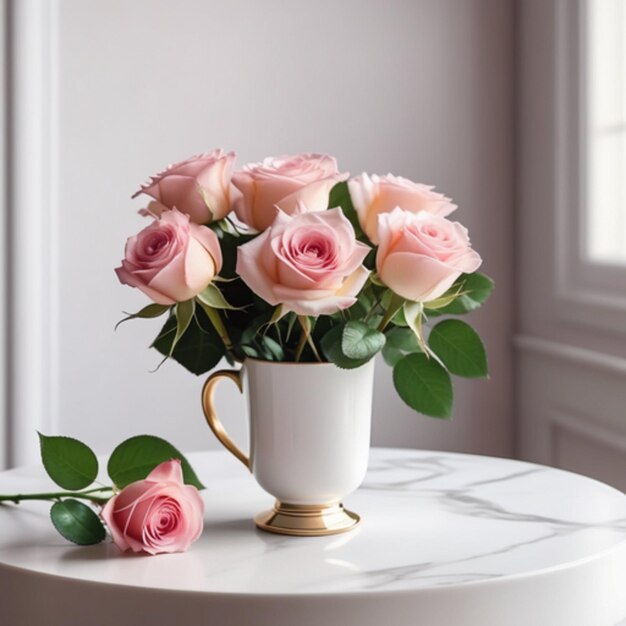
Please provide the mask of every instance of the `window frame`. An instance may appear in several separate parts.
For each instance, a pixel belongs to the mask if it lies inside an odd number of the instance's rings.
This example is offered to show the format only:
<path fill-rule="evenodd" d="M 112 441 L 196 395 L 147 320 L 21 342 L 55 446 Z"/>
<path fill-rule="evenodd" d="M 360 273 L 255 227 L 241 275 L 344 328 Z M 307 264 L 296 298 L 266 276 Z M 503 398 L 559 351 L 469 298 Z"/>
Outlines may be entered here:
<path fill-rule="evenodd" d="M 556 251 L 556 296 L 559 316 L 592 327 L 612 330 L 626 336 L 626 265 L 619 265 L 588 259 L 585 229 L 588 214 L 587 197 L 587 131 L 586 89 L 588 80 L 586 38 L 586 7 L 588 0 L 560 0 L 557 5 L 555 75 L 555 138 L 556 160 L 555 167 Z"/>

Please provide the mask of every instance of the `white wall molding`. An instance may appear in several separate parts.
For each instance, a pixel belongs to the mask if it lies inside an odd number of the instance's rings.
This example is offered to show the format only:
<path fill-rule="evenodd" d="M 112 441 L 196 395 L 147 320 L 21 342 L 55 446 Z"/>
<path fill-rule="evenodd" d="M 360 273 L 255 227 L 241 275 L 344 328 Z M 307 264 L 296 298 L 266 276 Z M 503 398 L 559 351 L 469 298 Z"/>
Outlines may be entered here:
<path fill-rule="evenodd" d="M 51 28 L 56 3 L 45 0 L 15 0 L 10 3 L 10 68 L 11 82 L 10 105 L 11 116 L 9 201 L 10 209 L 10 309 L 9 313 L 10 335 L 10 421 L 8 461 L 10 465 L 34 461 L 37 453 L 36 430 L 49 432 L 53 429 L 51 373 L 54 369 L 52 357 L 55 311 L 51 245 L 54 222 L 51 211 L 54 201 L 51 191 L 52 167 L 51 117 L 52 105 L 51 81 L 54 59 Z"/>
<path fill-rule="evenodd" d="M 626 359 L 533 337 L 517 337 L 515 343 L 518 350 L 518 453 L 522 458 L 587 474 L 610 483 L 619 488 L 626 489 L 626 482 L 623 469 L 626 456 L 626 423 L 624 419 L 624 400 L 626 385 Z"/>
<path fill-rule="evenodd" d="M 620 374 L 626 376 L 626 358 L 610 355 L 596 351 L 567 344 L 563 344 L 536 336 L 518 335 L 514 339 L 514 344 L 517 349 L 545 357 L 566 361 L 597 370 L 613 374 Z"/>
<path fill-rule="evenodd" d="M 590 416 L 586 414 L 578 414 L 570 409 L 550 409 L 550 421 L 552 425 L 551 433 L 553 452 L 553 456 L 556 456 L 555 451 L 555 446 L 559 430 L 564 430 L 575 434 L 585 439 L 593 441 L 602 446 L 612 449 L 621 453 L 626 454 L 626 434 L 615 429 L 593 422 L 594 416 Z"/>

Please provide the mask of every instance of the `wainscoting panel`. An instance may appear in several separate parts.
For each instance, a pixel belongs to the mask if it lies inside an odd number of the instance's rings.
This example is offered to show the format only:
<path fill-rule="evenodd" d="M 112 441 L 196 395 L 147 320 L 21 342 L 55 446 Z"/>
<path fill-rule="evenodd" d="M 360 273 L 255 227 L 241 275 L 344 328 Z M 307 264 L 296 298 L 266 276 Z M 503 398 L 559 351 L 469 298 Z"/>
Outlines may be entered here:
<path fill-rule="evenodd" d="M 545 340 L 518 337 L 516 342 L 519 355 L 518 384 L 518 452 L 523 458 L 589 475 L 626 491 L 626 360 L 611 358 L 586 350 L 564 346 Z"/>

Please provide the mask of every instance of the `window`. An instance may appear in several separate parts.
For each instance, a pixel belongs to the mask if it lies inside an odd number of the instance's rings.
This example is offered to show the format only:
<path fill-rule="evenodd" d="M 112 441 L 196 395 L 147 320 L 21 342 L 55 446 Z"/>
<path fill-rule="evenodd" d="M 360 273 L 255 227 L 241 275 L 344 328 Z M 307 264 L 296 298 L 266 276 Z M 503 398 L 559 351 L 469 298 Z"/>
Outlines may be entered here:
<path fill-rule="evenodd" d="M 584 210 L 582 243 L 586 258 L 592 262 L 614 265 L 626 265 L 626 0 L 587 0 L 583 7 L 581 26 L 583 43 L 581 65 L 587 75 L 581 80 L 584 91 L 581 95 L 583 116 L 582 157 L 582 171 L 587 173 L 581 185 Z"/>

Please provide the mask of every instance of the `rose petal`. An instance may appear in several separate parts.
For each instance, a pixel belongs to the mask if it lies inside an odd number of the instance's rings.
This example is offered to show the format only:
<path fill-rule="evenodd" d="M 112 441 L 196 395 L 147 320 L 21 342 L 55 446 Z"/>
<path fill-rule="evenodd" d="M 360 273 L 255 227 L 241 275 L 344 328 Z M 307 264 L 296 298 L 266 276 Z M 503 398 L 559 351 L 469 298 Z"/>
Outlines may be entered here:
<path fill-rule="evenodd" d="M 212 257 L 203 245 L 194 238 L 190 238 L 185 259 L 184 280 L 188 289 L 192 292 L 192 297 L 208 286 L 216 274 L 216 267 Z"/>
<path fill-rule="evenodd" d="M 156 466 L 147 476 L 146 480 L 150 481 L 166 483 L 172 482 L 180 484 L 183 484 L 183 478 L 182 465 L 180 459 L 172 459 L 172 460 L 164 462 Z"/>
<path fill-rule="evenodd" d="M 337 182 L 334 177 L 311 183 L 284 197 L 276 202 L 280 209 L 289 214 L 294 213 L 300 202 L 307 210 L 313 212 L 326 210 L 328 208 L 330 192 Z"/>
<path fill-rule="evenodd" d="M 130 273 L 125 270 L 124 267 L 114 269 L 121 283 L 138 288 L 157 304 L 167 305 L 171 305 L 175 304 L 175 301 L 151 287 L 142 283 L 138 280 Z"/>
<path fill-rule="evenodd" d="M 357 300 L 352 297 L 333 296 L 318 300 L 307 300 L 285 301 L 282 306 L 288 311 L 292 311 L 299 315 L 307 315 L 316 317 L 320 315 L 330 315 L 340 310 L 346 309 L 354 305 Z"/>
<path fill-rule="evenodd" d="M 130 550 L 130 546 L 121 530 L 114 521 L 114 513 L 117 500 L 119 496 L 113 496 L 104 506 L 101 512 L 101 516 L 110 531 L 114 544 L 122 551 Z"/>
<path fill-rule="evenodd" d="M 275 283 L 275 277 L 268 276 L 265 268 L 261 266 L 260 259 L 268 245 L 268 239 L 271 232 L 267 231 L 251 241 L 238 247 L 237 252 L 236 272 L 252 291 L 271 305 L 277 305 L 279 302 L 273 292 L 273 287 Z"/>
<path fill-rule="evenodd" d="M 404 252 L 397 253 L 393 252 L 386 257 L 379 272 L 380 277 L 385 284 L 391 287 L 394 292 L 409 300 L 419 302 L 436 299 L 448 290 L 461 273 L 451 268 L 447 265 L 435 259 L 426 256 Z"/>

